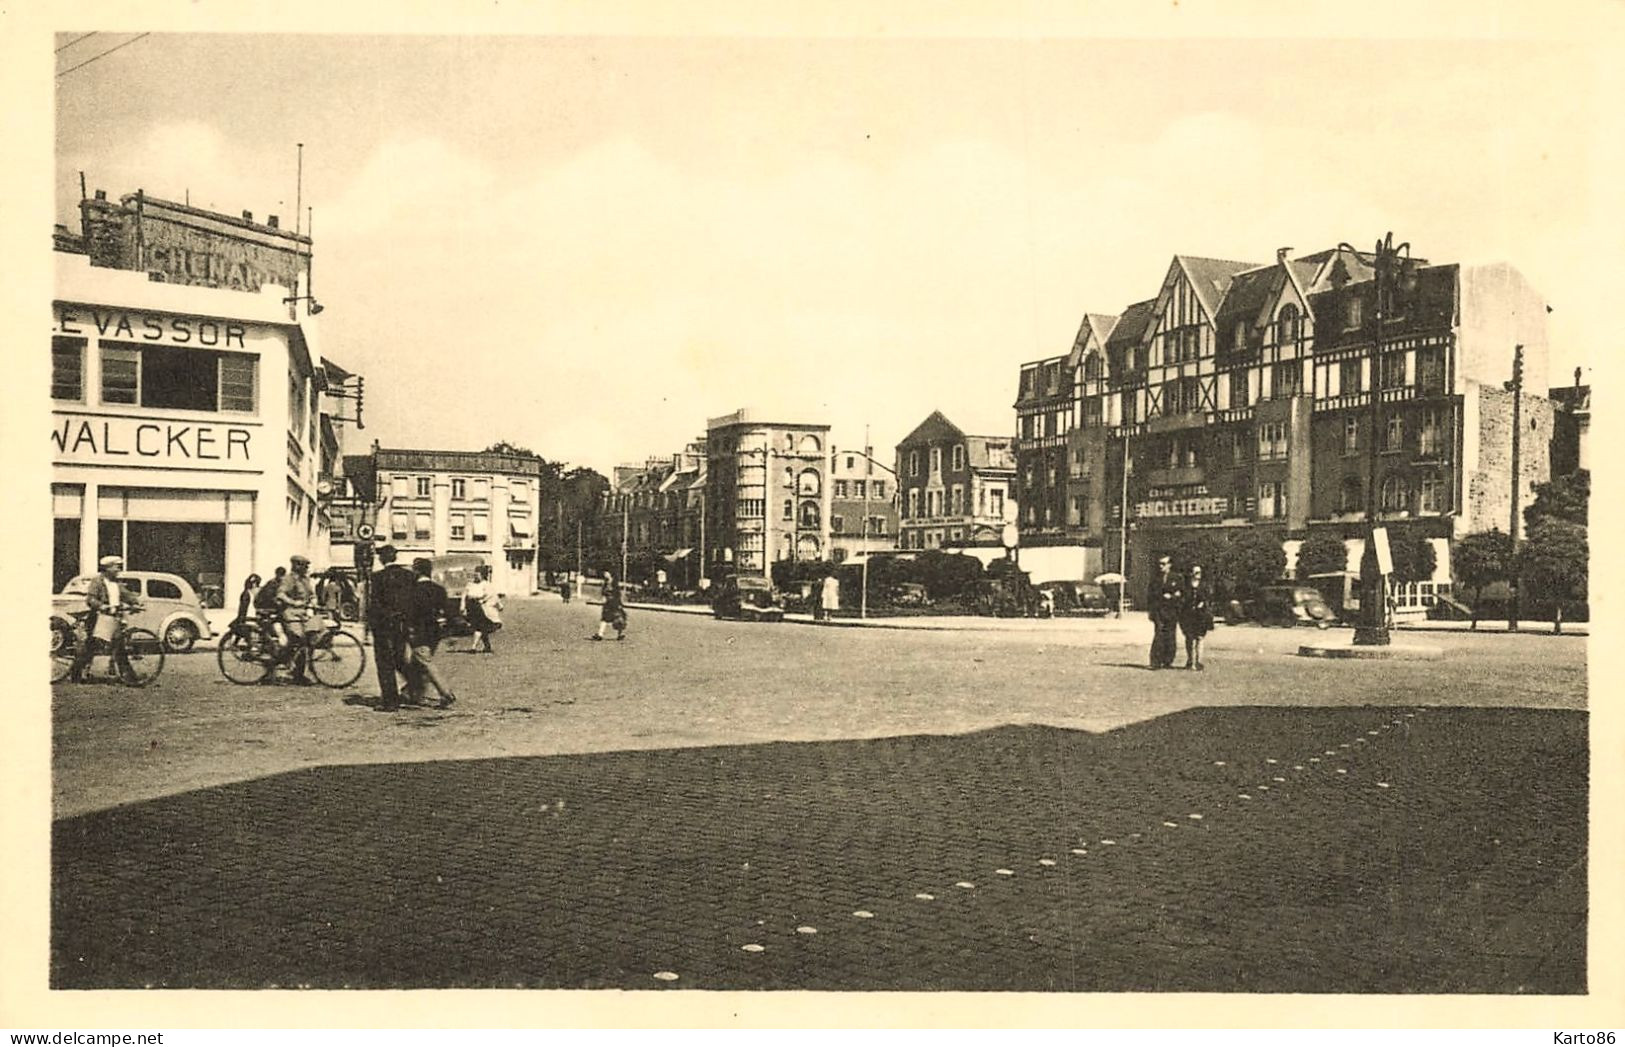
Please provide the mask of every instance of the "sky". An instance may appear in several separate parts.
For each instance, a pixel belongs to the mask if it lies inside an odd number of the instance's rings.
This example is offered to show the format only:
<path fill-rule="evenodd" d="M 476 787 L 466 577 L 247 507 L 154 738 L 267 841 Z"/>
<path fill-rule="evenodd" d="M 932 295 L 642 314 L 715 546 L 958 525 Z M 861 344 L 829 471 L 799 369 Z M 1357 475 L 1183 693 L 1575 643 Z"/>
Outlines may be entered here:
<path fill-rule="evenodd" d="M 155 33 L 56 79 L 56 220 L 77 229 L 78 173 L 114 198 L 133 191 L 294 223 L 297 143 L 304 143 L 302 201 L 314 208 L 315 274 L 324 353 L 368 378 L 364 444 L 476 449 L 502 439 L 597 470 L 677 451 L 713 418 L 741 407 L 831 426 L 838 447 L 871 442 L 882 457 L 934 409 L 970 433 L 1011 434 L 1019 364 L 1068 351 L 1085 312 L 1112 313 L 1155 294 L 1175 253 L 1267 263 L 1281 246 L 1304 254 L 1348 241 L 1365 248 L 1389 230 L 1430 261 L 1511 261 L 1550 299 L 1553 383 L 1590 364 L 1613 292 L 1597 259 L 1616 247 L 1593 220 L 1599 99 L 1590 51 L 1572 42 L 1474 40 L 368 36 Z M 135 35 L 109 32 L 74 42 L 87 29 L 57 37 L 59 73 Z"/>

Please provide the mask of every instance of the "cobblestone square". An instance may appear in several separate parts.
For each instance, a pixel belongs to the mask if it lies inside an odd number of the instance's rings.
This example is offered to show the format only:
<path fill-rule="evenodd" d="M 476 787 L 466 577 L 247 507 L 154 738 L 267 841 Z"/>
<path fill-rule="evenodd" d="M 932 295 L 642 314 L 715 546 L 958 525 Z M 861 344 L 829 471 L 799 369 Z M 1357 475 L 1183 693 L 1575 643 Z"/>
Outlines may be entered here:
<path fill-rule="evenodd" d="M 1587 771 L 1583 638 L 1447 636 L 1444 660 L 1374 666 L 1294 658 L 1290 630 L 1221 629 L 1211 642 L 1208 673 L 1146 673 L 1133 624 L 991 635 L 729 624 L 684 616 L 636 613 L 627 643 L 585 643 L 591 609 L 552 602 L 518 604 L 493 656 L 444 656 L 462 699 L 452 711 L 373 712 L 369 691 L 229 687 L 208 652 L 177 659 L 155 690 L 68 686 L 56 690 L 51 979 L 55 988 L 316 986 L 930 990 L 1577 993 L 1585 991 Z"/>

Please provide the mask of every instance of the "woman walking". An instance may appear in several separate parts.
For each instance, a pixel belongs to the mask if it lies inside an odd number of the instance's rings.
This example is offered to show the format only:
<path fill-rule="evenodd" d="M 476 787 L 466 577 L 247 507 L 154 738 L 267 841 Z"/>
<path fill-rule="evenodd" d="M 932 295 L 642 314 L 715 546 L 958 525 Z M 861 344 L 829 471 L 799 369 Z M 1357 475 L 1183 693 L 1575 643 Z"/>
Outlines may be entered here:
<path fill-rule="evenodd" d="M 1213 616 L 1210 598 L 1212 594 L 1204 580 L 1201 565 L 1192 565 L 1182 600 L 1179 616 L 1179 626 L 1185 637 L 1186 660 L 1184 669 L 1199 671 L 1206 669 L 1202 659 L 1203 638 L 1213 627 Z"/>
<path fill-rule="evenodd" d="M 482 565 L 476 568 L 474 579 L 464 588 L 464 616 L 473 630 L 470 652 L 493 653 L 490 636 L 501 627 L 499 622 L 491 617 L 493 606 L 489 587 L 490 567 Z"/>
<path fill-rule="evenodd" d="M 616 640 L 624 640 L 627 623 L 627 617 L 620 587 L 614 575 L 606 573 L 603 585 L 603 604 L 596 633 L 589 639 L 600 642 L 605 638 L 606 627 L 613 626 L 617 632 Z"/>

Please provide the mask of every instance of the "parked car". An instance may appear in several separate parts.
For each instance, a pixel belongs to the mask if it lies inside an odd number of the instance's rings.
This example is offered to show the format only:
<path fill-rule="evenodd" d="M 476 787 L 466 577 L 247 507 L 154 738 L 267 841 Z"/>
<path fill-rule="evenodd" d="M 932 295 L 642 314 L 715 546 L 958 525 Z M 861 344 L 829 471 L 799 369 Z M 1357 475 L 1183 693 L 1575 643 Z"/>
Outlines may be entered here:
<path fill-rule="evenodd" d="M 722 579 L 713 598 L 713 613 L 715 617 L 751 621 L 782 621 L 785 609 L 770 581 L 764 578 L 732 575 Z"/>
<path fill-rule="evenodd" d="M 915 583 L 900 583 L 893 586 L 889 594 L 890 601 L 893 605 L 903 607 L 919 607 L 928 606 L 931 602 L 927 589 L 923 584 Z"/>
<path fill-rule="evenodd" d="M 1062 614 L 1104 616 L 1112 609 L 1104 588 L 1095 582 L 1054 580 L 1041 583 L 1035 587 L 1041 592 L 1051 593 L 1055 613 Z"/>
<path fill-rule="evenodd" d="M 175 574 L 144 571 L 123 571 L 118 583 L 143 603 L 143 607 L 125 619 L 128 626 L 148 629 L 160 637 L 167 650 L 177 653 L 189 652 L 199 640 L 212 638 L 212 631 L 198 595 L 187 580 Z M 53 613 L 66 618 L 89 609 L 84 597 L 93 576 L 81 576 L 68 581 L 59 594 L 53 597 Z"/>
<path fill-rule="evenodd" d="M 1324 629 L 1337 622 L 1336 616 L 1320 591 L 1312 587 L 1300 585 L 1283 585 L 1262 588 L 1252 610 L 1252 615 L 1260 624 L 1285 626 L 1312 625 Z"/>

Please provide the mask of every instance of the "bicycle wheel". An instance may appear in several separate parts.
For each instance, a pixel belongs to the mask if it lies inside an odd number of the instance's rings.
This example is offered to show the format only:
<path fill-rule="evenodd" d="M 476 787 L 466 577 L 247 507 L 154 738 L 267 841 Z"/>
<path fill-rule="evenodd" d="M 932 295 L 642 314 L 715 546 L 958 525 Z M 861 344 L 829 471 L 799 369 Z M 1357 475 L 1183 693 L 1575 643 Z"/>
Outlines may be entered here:
<path fill-rule="evenodd" d="M 68 677 L 79 650 L 79 642 L 71 625 L 59 619 L 51 618 L 51 672 L 50 679 L 52 683 L 60 682 Z"/>
<path fill-rule="evenodd" d="M 134 687 L 143 687 L 155 680 L 161 672 L 165 657 L 162 642 L 154 632 L 140 628 L 131 628 L 126 631 L 119 643 L 115 661 L 119 675 L 125 684 Z"/>
<path fill-rule="evenodd" d="M 267 677 L 270 670 L 270 664 L 250 638 L 234 631 L 222 636 L 217 651 L 217 659 L 221 672 L 230 682 L 243 685 L 257 684 Z"/>
<path fill-rule="evenodd" d="M 331 688 L 344 688 L 355 682 L 361 676 L 366 664 L 365 649 L 357 638 L 348 632 L 338 631 L 324 636 L 312 644 L 308 654 L 310 670 L 319 682 Z"/>

